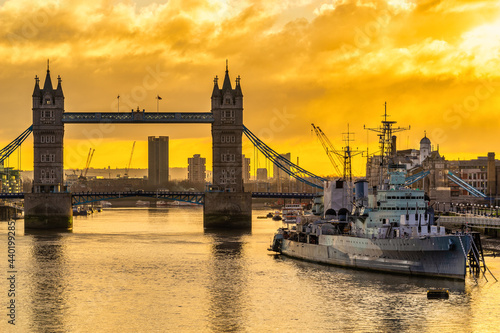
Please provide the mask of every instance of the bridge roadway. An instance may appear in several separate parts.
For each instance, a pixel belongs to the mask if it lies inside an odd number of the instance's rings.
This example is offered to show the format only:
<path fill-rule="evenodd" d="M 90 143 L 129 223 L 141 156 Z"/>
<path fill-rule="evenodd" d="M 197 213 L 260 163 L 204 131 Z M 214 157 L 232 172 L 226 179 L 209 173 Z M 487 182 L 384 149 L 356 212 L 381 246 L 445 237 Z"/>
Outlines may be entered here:
<path fill-rule="evenodd" d="M 106 200 L 110 200 L 115 199 L 131 197 L 146 197 L 178 201 L 190 202 L 202 205 L 204 201 L 205 192 L 183 192 L 161 191 L 144 191 L 141 190 L 137 191 L 109 192 L 78 192 L 72 193 L 72 205 L 79 205 Z M 252 198 L 274 198 L 307 199 L 312 199 L 315 195 L 311 193 L 294 193 L 266 192 L 252 192 Z M 0 199 L 24 199 L 24 193 L 0 193 Z"/>
<path fill-rule="evenodd" d="M 152 112 L 134 111 L 132 112 L 64 112 L 62 122 L 66 124 L 79 123 L 79 124 L 98 123 L 120 123 L 124 124 L 131 123 L 214 123 L 213 113 L 209 112 Z"/>
<path fill-rule="evenodd" d="M 462 214 L 455 216 L 440 216 L 437 222 L 440 223 L 446 223 L 464 225 L 471 227 L 482 228 L 500 229 L 500 218 L 496 217 L 490 217 L 472 214 Z"/>

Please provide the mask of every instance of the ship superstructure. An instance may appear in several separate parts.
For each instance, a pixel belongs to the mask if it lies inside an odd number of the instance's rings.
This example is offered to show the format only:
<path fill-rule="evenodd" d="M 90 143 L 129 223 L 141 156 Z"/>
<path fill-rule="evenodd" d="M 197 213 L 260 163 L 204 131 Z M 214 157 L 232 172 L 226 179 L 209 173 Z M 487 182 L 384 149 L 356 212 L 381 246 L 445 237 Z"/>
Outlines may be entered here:
<path fill-rule="evenodd" d="M 433 235 L 444 235 L 446 229 L 441 226 L 435 225 L 433 209 L 429 207 L 424 191 L 412 189 L 405 186 L 406 173 L 404 165 L 391 165 L 388 172 L 389 178 L 389 183 L 386 189 L 376 191 L 376 194 L 372 194 L 368 195 L 368 206 L 356 206 L 352 216 L 350 232 L 353 236 L 375 238 L 388 238 L 411 237 Z"/>

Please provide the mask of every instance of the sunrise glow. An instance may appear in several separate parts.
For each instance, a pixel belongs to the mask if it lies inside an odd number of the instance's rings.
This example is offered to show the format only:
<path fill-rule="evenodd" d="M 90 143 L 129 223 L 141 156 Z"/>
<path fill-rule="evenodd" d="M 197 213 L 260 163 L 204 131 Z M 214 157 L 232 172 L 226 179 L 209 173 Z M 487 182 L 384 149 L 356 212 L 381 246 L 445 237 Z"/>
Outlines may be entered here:
<path fill-rule="evenodd" d="M 12 0 L 1 2 L 0 69 L 2 112 L 9 125 L 0 130 L 0 145 L 5 146 L 31 124 L 31 98 L 35 74 L 44 78 L 46 62 L 49 58 L 53 80 L 60 74 L 63 84 L 66 111 L 118 111 L 117 96 L 121 95 L 120 112 L 128 112 L 137 106 L 148 111 L 210 111 L 210 98 L 214 77 L 223 75 L 227 58 L 232 82 L 240 75 L 244 99 L 244 124 L 278 152 L 291 152 L 293 161 L 316 174 L 327 175 L 334 172 L 320 143 L 311 132 L 311 123 L 320 126 L 337 148 L 343 147 L 342 136 L 348 125 L 355 134 L 354 148 L 377 152 L 377 137 L 362 128 L 378 126 L 386 100 L 391 118 L 412 129 L 398 137 L 398 149 L 416 148 L 425 131 L 433 144 L 448 158 L 474 158 L 498 151 L 495 138 L 499 124 L 500 88 L 500 3 L 492 0 L 413 1 L 409 0 L 361 0 L 217 1 L 212 0 L 140 1 L 50 1 Z M 115 125 L 105 129 L 89 125 L 67 125 L 65 131 L 65 168 L 83 168 L 89 147 L 96 148 L 92 168 L 123 168 L 128 162 L 132 141 L 138 141 L 132 167 L 147 168 L 147 135 L 170 135 L 170 166 L 185 167 L 189 156 L 200 154 L 207 158 L 207 168 L 211 169 L 211 135 L 209 125 Z M 32 142 L 30 138 L 22 147 L 21 168 L 33 169 Z M 254 161 L 254 150 L 250 142 L 244 140 L 243 151 L 257 167 L 265 167 L 264 157 Z M 353 164 L 356 175 L 364 175 L 364 158 L 359 157 Z M 158 94 L 163 98 L 158 107 L 155 98 Z M 14 154 L 8 163 L 18 165 Z"/>

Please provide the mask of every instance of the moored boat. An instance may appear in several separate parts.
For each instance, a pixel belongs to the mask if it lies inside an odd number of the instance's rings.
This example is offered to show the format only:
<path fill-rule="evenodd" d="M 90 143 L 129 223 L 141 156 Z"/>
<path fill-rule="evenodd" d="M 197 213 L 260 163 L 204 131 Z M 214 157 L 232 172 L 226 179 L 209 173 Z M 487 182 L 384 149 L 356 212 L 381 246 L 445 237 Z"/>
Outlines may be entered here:
<path fill-rule="evenodd" d="M 198 206 L 195 203 L 183 201 L 169 201 L 167 204 L 170 206 L 178 207 L 181 206 Z"/>
<path fill-rule="evenodd" d="M 272 216 L 272 220 L 277 221 L 278 221 L 282 220 L 281 213 L 280 211 L 275 211 L 274 215 Z"/>
<path fill-rule="evenodd" d="M 325 181 L 323 189 L 323 214 L 321 219 L 297 218 L 295 224 L 289 224 L 277 230 L 269 249 L 291 257 L 317 262 L 348 267 L 396 273 L 465 280 L 467 263 L 475 278 L 482 269 L 487 270 L 482 252 L 479 233 L 466 230 L 459 233 L 449 234 L 434 216 L 434 210 L 429 204 L 430 199 L 423 190 L 409 188 L 410 184 L 420 177 L 413 175 L 407 178 L 406 165 L 398 163 L 395 153 L 395 138 L 392 126 L 397 122 L 387 120 L 387 110 L 385 110 L 383 126 L 372 130 L 379 133 L 381 150 L 378 184 L 369 191 L 367 180 L 357 180 L 354 184 L 350 167 L 353 154 L 349 146 L 349 130 L 347 134 L 344 150 L 344 178 L 334 181 Z M 316 207 L 322 208 L 318 200 Z M 405 130 L 398 127 L 397 131 Z"/>
<path fill-rule="evenodd" d="M 101 201 L 101 204 L 103 208 L 107 208 L 112 206 L 112 203 L 108 201 Z"/>
<path fill-rule="evenodd" d="M 300 222 L 300 218 L 303 214 L 303 208 L 301 204 L 286 204 L 282 209 L 282 219 L 284 223 L 295 223 Z"/>
<path fill-rule="evenodd" d="M 354 206 L 352 214 L 343 215 L 339 218 L 324 220 L 318 220 L 312 223 L 297 223 L 294 228 L 289 226 L 280 228 L 274 237 L 271 250 L 293 257 L 312 261 L 341 266 L 398 273 L 460 279 L 465 279 L 467 259 L 474 238 L 468 233 L 446 234 L 445 228 L 436 224 L 432 208 L 428 207 L 423 190 L 410 189 L 404 186 L 406 171 L 400 166 L 394 166 L 390 171 L 389 188 L 368 196 L 368 206 Z"/>
<path fill-rule="evenodd" d="M 160 200 L 158 201 L 156 201 L 156 207 L 166 207 L 168 205 L 166 201 Z"/>
<path fill-rule="evenodd" d="M 148 207 L 150 206 L 150 202 L 149 201 L 137 200 L 136 202 L 136 206 L 139 207 Z"/>

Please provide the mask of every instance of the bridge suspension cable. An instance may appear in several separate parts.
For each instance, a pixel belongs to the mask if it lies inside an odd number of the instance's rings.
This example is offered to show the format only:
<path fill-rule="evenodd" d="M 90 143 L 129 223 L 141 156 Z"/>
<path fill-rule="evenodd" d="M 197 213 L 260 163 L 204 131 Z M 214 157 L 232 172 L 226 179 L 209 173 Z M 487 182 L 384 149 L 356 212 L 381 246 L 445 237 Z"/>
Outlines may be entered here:
<path fill-rule="evenodd" d="M 317 184 L 327 180 L 327 179 L 318 176 L 302 168 L 285 158 L 268 146 L 253 133 L 247 128 L 243 126 L 244 130 L 242 131 L 253 144 L 267 159 L 273 163 L 287 174 L 302 182 L 314 187 L 319 188 L 323 188 L 322 184 Z M 314 181 L 318 183 L 312 182 Z"/>
<path fill-rule="evenodd" d="M 476 197 L 482 198 L 486 198 L 487 196 L 483 193 L 471 185 L 467 183 L 457 176 L 450 171 L 448 171 L 447 174 L 448 179 L 450 180 L 468 192 L 472 195 Z"/>
<path fill-rule="evenodd" d="M 32 132 L 33 128 L 32 124 L 31 126 L 15 139 L 7 145 L 7 146 L 0 150 L 0 163 L 3 163 L 5 159 L 7 159 L 25 140 Z"/>

